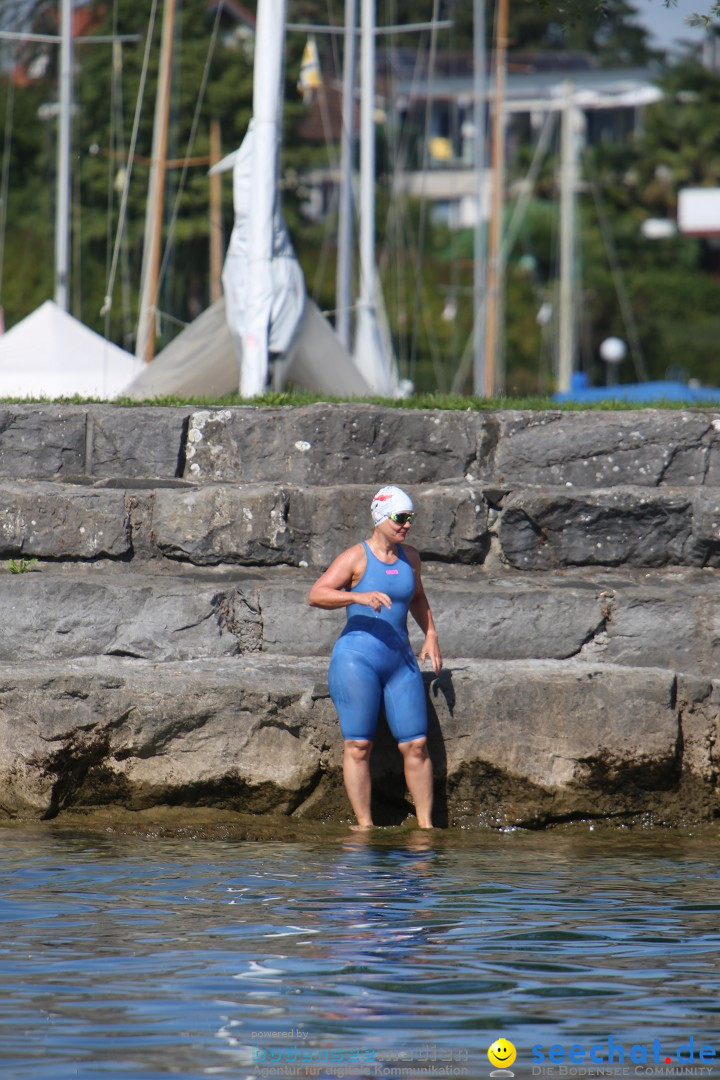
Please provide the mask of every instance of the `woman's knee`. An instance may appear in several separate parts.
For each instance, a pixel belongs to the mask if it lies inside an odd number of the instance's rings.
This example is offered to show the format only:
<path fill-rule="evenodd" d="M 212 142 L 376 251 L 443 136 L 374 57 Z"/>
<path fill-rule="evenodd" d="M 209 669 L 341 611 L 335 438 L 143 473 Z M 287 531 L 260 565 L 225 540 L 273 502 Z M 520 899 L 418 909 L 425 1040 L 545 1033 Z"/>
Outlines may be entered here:
<path fill-rule="evenodd" d="M 423 762 L 429 758 L 429 752 L 427 746 L 427 740 L 424 736 L 420 738 L 414 739 L 398 744 L 403 757 L 407 761 Z"/>
<path fill-rule="evenodd" d="M 351 760 L 358 763 L 363 762 L 369 759 L 372 748 L 372 741 L 368 740 L 345 740 L 344 747 L 344 754 Z"/>

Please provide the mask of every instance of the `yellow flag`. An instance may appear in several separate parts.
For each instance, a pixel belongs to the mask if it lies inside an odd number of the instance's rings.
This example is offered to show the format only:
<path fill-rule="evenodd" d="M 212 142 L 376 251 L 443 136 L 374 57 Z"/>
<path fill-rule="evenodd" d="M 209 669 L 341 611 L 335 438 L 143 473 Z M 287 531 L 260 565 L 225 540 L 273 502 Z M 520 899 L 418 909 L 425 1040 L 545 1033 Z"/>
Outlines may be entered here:
<path fill-rule="evenodd" d="M 317 91 L 323 84 L 320 67 L 318 49 L 314 38 L 309 36 L 303 53 L 297 85 L 305 104 L 311 104 Z"/>

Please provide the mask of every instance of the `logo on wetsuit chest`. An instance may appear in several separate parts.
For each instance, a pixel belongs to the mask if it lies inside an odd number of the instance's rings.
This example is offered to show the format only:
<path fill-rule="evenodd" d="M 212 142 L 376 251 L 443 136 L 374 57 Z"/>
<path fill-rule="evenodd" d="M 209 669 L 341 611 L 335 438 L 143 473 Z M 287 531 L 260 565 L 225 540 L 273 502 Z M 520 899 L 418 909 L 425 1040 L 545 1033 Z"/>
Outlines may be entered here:
<path fill-rule="evenodd" d="M 386 569 L 386 574 L 389 575 L 396 575 L 399 573 L 398 569 L 394 568 L 396 569 Z"/>

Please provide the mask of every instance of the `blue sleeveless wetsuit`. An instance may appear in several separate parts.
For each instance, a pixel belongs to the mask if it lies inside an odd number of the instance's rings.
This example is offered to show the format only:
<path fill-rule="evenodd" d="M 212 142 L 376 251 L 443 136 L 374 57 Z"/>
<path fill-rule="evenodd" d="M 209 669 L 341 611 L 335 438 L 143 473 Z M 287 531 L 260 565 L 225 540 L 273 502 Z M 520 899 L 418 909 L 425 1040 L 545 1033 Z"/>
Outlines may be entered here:
<path fill-rule="evenodd" d="M 351 592 L 381 591 L 389 595 L 393 605 L 389 610 L 383 606 L 378 612 L 364 605 L 352 604 L 347 607 L 347 623 L 332 652 L 328 676 L 330 694 L 337 710 L 344 739 L 373 741 L 377 727 L 380 704 L 384 700 L 386 719 L 396 742 L 404 742 L 426 736 L 427 727 L 426 701 L 422 676 L 408 638 L 407 615 L 416 587 L 414 571 L 400 545 L 397 561 L 391 565 L 381 562 L 372 552 L 367 543 L 363 542 L 366 553 L 366 567 L 361 579 Z"/>

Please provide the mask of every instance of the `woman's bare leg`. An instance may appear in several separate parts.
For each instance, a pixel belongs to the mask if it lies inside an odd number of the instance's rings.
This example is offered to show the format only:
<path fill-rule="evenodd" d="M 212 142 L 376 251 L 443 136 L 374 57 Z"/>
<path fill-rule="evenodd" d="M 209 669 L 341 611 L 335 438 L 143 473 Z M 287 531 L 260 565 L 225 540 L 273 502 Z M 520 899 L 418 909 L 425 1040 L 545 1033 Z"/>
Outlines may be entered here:
<path fill-rule="evenodd" d="M 371 813 L 371 791 L 370 756 L 372 749 L 372 742 L 365 740 L 346 740 L 344 744 L 343 774 L 346 791 L 358 824 L 359 828 L 370 828 L 373 824 Z"/>
<path fill-rule="evenodd" d="M 427 747 L 427 742 L 425 737 L 398 744 L 403 757 L 405 777 L 408 789 L 413 799 L 418 826 L 422 828 L 432 828 L 433 778 L 433 770 Z"/>

